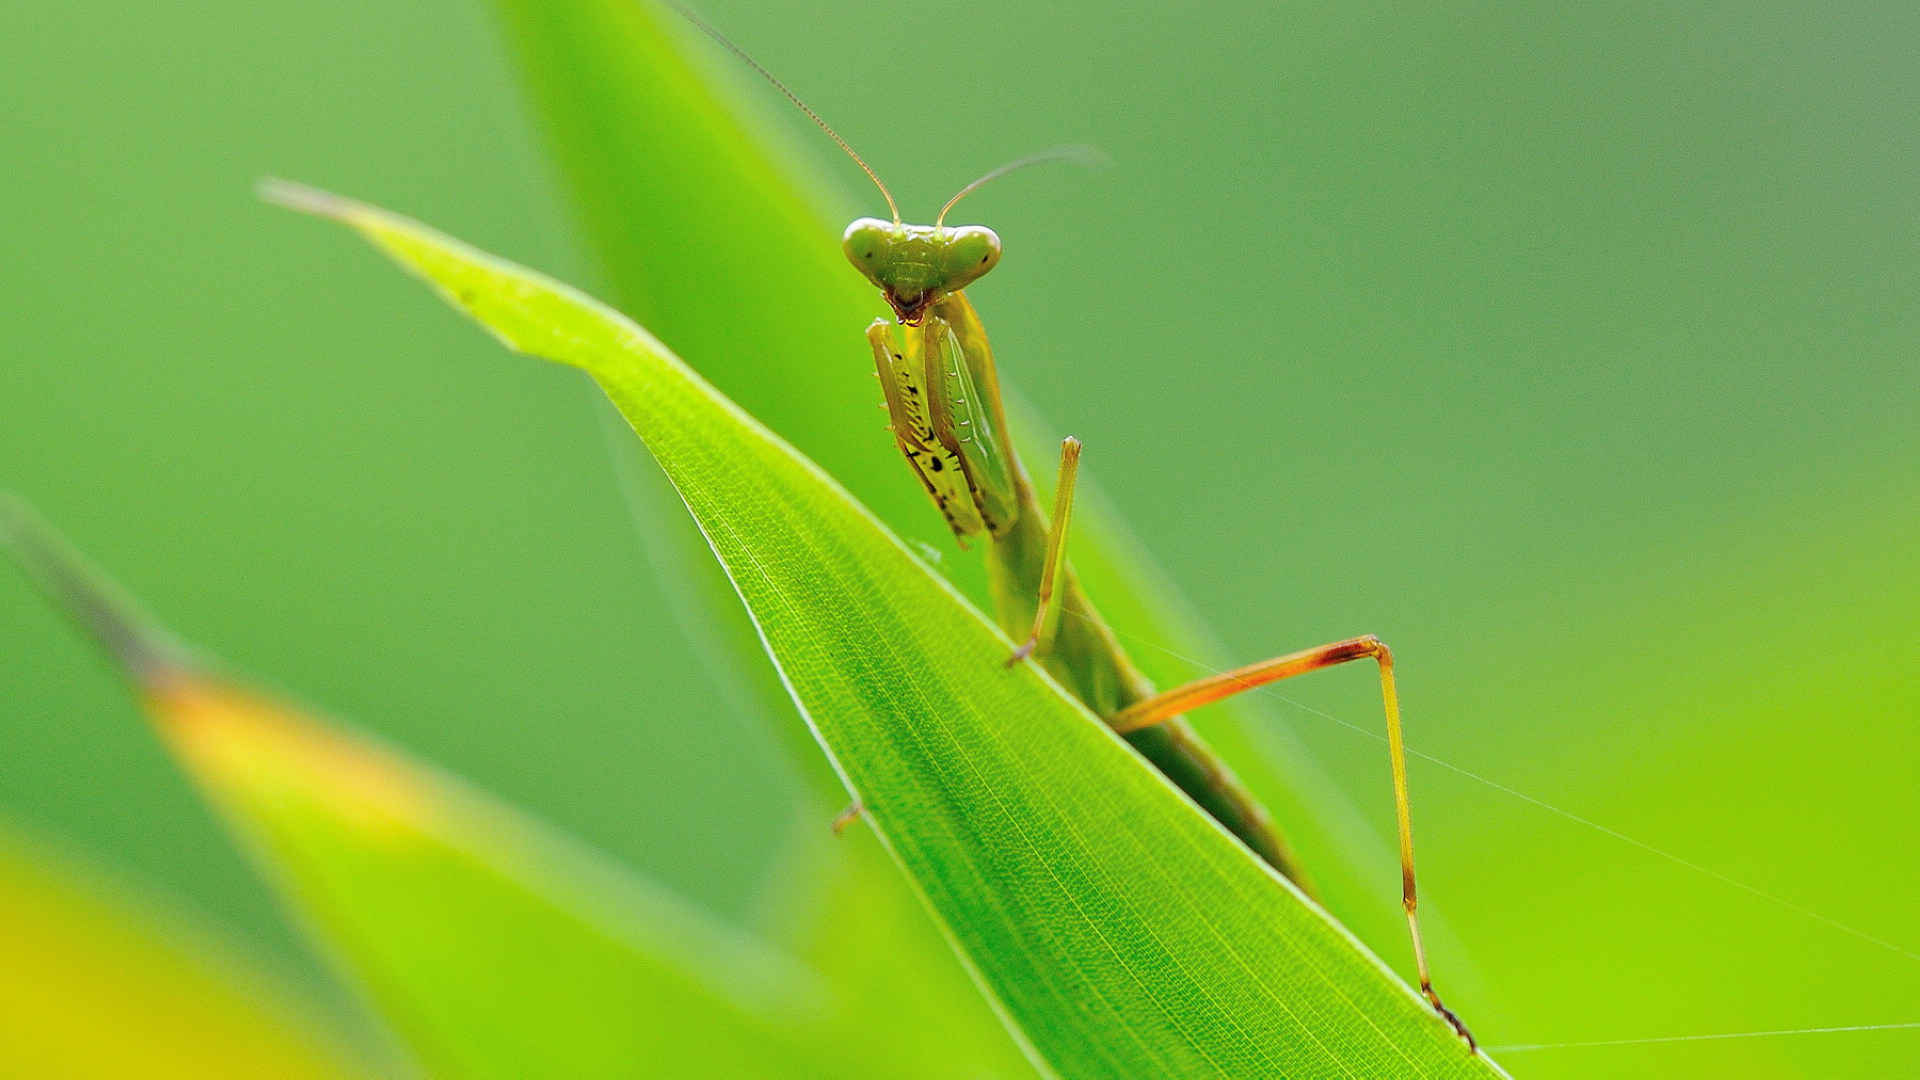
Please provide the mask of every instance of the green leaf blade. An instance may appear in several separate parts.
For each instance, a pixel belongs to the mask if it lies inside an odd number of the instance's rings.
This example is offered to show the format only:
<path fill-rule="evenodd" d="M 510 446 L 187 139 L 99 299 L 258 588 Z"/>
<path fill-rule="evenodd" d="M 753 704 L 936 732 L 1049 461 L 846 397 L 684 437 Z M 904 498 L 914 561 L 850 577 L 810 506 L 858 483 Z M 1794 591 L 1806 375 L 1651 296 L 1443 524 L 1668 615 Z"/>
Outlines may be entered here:
<path fill-rule="evenodd" d="M 1497 1076 L 1345 931 L 1256 861 L 1074 701 L 1031 666 L 1001 668 L 1009 643 L 828 477 L 714 391 L 644 331 L 598 303 L 397 216 L 327 196 L 284 199 L 350 224 L 518 348 L 589 371 L 662 464 L 728 571 L 796 700 L 878 830 L 1004 1013 L 1046 1065 L 1066 1076 Z"/>
<path fill-rule="evenodd" d="M 502 16 L 504 45 L 519 56 L 527 90 L 579 221 L 579 240 L 598 260 L 608 298 L 696 363 L 701 375 L 823 467 L 900 535 L 948 542 L 937 513 L 868 426 L 875 402 L 861 327 L 886 310 L 871 287 L 850 273 L 835 238 L 853 212 L 881 212 L 876 192 L 759 80 L 667 6 L 650 0 L 494 0 Z M 1270 812 L 1322 901 L 1373 946 L 1400 955 L 1405 935 L 1393 849 L 1269 708 L 1244 698 L 1211 706 L 1200 726 L 1206 740 Z M 1081 482 L 1072 557 L 1087 593 L 1126 640 L 1169 646 L 1136 648 L 1131 659 L 1158 684 L 1169 686 L 1201 673 L 1183 657 L 1206 657 L 1220 671 L 1247 658 L 1222 649 L 1101 496 L 1098 463 Z M 1030 349 L 1072 347 L 1070 343 L 995 338 L 1016 442 L 1030 464 L 1052 462 L 1063 429 L 1034 421 L 1015 386 Z M 989 595 L 982 559 L 949 558 L 941 572 L 979 603 Z M 1430 944 L 1442 949 L 1451 981 L 1472 961 L 1449 949 L 1444 912 L 1430 908 L 1422 915 Z M 735 621 L 710 620 L 692 633 L 715 634 Z M 1033 473 L 1045 499 L 1052 480 L 1044 467 Z M 736 651 L 751 647 L 734 632 L 723 636 Z M 741 297 L 752 297 L 752 318 L 741 318 Z M 738 679 L 738 663 L 710 676 Z M 857 935 L 857 929 L 836 925 L 827 935 Z M 1308 642 L 1274 641 L 1276 651 Z"/>

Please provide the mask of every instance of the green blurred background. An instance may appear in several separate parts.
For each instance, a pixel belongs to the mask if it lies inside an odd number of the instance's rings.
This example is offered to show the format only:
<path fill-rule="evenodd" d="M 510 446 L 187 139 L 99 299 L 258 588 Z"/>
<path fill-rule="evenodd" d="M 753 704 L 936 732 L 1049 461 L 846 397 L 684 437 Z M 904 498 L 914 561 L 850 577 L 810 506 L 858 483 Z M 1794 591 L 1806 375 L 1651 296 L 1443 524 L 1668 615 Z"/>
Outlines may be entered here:
<path fill-rule="evenodd" d="M 1111 168 L 1032 172 L 976 195 L 960 217 L 992 223 L 1008 244 L 1003 267 L 973 292 L 1018 389 L 1089 448 L 1085 469 L 1223 643 L 1216 667 L 1369 630 L 1396 647 L 1413 748 L 1694 862 L 1692 870 L 1426 760 L 1412 766 L 1424 895 L 1450 927 L 1434 960 L 1486 1042 L 1540 1043 L 1920 1021 L 1916 632 L 1920 290 L 1920 11 L 1763 5 L 1394 8 L 1325 4 L 1124 12 L 1093 4 L 812 5 L 709 0 L 701 8 L 818 107 L 874 162 L 915 217 L 992 164 L 1059 141 L 1099 144 Z M 386 204 L 569 280 L 596 283 L 492 12 L 457 0 L 394 6 L 349 0 L 319 8 L 10 5 L 0 12 L 0 99 L 6 102 L 0 473 L 171 624 L 210 651 L 481 783 L 733 919 L 770 904 L 803 785 L 763 710 L 724 684 L 674 613 L 677 555 L 638 539 L 589 386 L 498 351 L 334 235 L 257 206 L 253 179 L 286 174 Z M 289 979 L 333 995 L 250 871 L 146 730 L 114 674 L 11 573 L 0 581 L 0 814 L 234 927 Z M 1920 1031 L 1515 1052 L 1515 1075 L 1884 1076 L 1910 1070 Z M 1380 745 L 1326 719 L 1378 726 L 1372 682 L 1353 673 L 1283 686 L 1265 710 L 1309 748 L 1387 847 L 1391 818 Z M 848 217 L 881 208 L 831 146 L 743 80 L 765 121 Z M 847 326 L 846 365 L 865 365 L 859 325 Z M 951 548 L 929 507 L 916 538 Z M 1400 940 L 1368 935 L 1403 970 Z"/>

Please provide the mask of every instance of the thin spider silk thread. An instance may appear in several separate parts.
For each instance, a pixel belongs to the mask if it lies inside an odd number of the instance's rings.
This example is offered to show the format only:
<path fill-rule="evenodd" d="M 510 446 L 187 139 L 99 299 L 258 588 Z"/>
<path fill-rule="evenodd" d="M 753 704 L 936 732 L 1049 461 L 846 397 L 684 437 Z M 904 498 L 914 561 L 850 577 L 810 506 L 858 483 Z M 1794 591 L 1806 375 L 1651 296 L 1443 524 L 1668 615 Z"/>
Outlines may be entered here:
<path fill-rule="evenodd" d="M 1920 1021 L 1883 1024 L 1819 1027 L 1740 1032 L 1572 1042 L 1513 1044 L 1486 1047 L 1488 1053 L 1510 1053 L 1569 1048 L 1588 1048 L 1745 1039 L 1797 1035 L 1908 1030 L 1920 1029 Z"/>

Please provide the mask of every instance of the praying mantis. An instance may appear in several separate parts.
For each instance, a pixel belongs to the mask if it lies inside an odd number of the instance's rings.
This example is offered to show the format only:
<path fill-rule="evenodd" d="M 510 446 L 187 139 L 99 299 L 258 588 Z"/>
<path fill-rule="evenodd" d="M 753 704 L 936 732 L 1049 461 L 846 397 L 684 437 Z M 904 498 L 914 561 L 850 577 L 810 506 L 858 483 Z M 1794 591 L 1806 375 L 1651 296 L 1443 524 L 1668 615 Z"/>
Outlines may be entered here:
<path fill-rule="evenodd" d="M 964 291 L 997 266 L 1003 249 L 997 233 L 985 226 L 944 224 L 954 206 L 980 186 L 1020 168 L 1070 155 L 1070 151 L 1043 152 L 996 168 L 962 188 L 942 206 L 932 225 L 908 224 L 878 173 L 831 125 L 753 57 L 697 14 L 670 1 L 683 17 L 754 70 L 818 126 L 871 180 L 887 203 L 891 219 L 862 217 L 845 228 L 841 247 L 852 266 L 880 291 L 896 320 L 876 319 L 866 331 L 896 446 L 960 543 L 987 536 L 989 583 L 996 621 L 1017 645 L 1004 666 L 1036 662 L 1212 817 L 1278 872 L 1305 888 L 1305 879 L 1268 813 L 1183 718 L 1194 709 L 1270 683 L 1354 661 L 1377 664 L 1385 713 L 1402 876 L 1402 896 L 1421 992 L 1439 1016 L 1476 1052 L 1473 1035 L 1435 990 L 1420 931 L 1404 746 L 1391 649 L 1371 633 L 1282 655 L 1159 692 L 1133 664 L 1083 591 L 1065 555 L 1082 446 L 1074 436 L 1063 439 L 1052 514 L 1045 513 L 1008 434 L 995 361 L 982 321 Z M 860 812 L 857 804 L 835 822 L 836 831 Z"/>

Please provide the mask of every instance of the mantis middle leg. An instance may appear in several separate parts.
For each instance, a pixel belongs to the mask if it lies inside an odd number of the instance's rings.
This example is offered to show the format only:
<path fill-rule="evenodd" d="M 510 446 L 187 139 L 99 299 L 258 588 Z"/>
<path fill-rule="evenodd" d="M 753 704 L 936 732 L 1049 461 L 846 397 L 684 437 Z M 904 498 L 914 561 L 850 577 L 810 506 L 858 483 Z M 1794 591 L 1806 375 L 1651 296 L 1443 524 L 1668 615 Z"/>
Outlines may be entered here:
<path fill-rule="evenodd" d="M 1057 584 L 1065 561 L 1065 541 L 1070 525 L 1081 445 L 1077 438 L 1070 436 L 1063 439 L 1055 502 L 1035 616 L 1030 634 L 1005 662 L 1009 668 L 1037 652 L 1044 654 L 1059 621 L 1061 605 Z"/>

